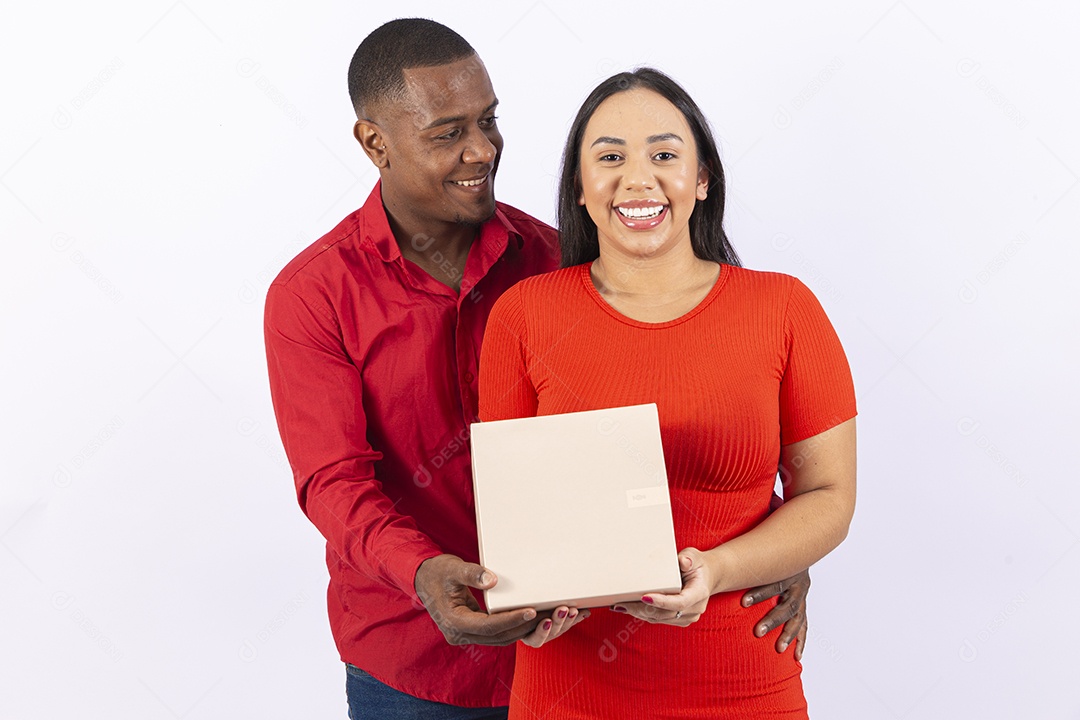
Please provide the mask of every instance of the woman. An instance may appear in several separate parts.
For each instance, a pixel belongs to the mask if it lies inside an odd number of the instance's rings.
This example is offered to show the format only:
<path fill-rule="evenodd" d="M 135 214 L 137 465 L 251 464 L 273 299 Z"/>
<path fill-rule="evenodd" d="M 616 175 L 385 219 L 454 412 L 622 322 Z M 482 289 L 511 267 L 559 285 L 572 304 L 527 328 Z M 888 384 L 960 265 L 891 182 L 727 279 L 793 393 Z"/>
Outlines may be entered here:
<path fill-rule="evenodd" d="M 700 110 L 680 86 L 656 70 L 644 69 L 611 77 L 594 90 L 578 113 L 565 148 L 559 202 L 564 269 L 519 283 L 498 301 L 488 321 L 481 361 L 480 416 L 483 421 L 656 402 L 658 406 L 684 587 L 679 594 L 652 594 L 600 612 L 541 648 L 519 647 L 510 718 L 806 718 L 799 664 L 790 652 L 778 654 L 750 634 L 739 590 L 783 579 L 810 566 L 843 541 L 853 512 L 855 493 L 855 398 L 846 358 L 827 317 L 809 290 L 791 276 L 743 270 L 723 231 L 724 178 L 715 141 Z M 785 504 L 769 515 L 769 503 L 778 467 L 785 482 Z"/>

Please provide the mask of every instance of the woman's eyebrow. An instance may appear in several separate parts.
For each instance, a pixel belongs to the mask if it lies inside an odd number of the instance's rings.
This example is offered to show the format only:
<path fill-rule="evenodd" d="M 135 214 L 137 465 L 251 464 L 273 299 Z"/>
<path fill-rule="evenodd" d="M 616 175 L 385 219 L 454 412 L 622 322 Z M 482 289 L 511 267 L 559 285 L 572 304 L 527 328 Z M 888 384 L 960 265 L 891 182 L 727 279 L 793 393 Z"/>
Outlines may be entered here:
<path fill-rule="evenodd" d="M 647 144 L 674 140 L 685 144 L 685 142 L 678 134 L 669 132 L 649 136 L 645 139 Z M 620 138 L 608 136 L 600 136 L 589 146 L 591 147 L 600 144 L 627 145 L 626 141 Z"/>
<path fill-rule="evenodd" d="M 624 139 L 607 136 L 600 136 L 589 146 L 592 147 L 598 144 L 603 144 L 626 145 L 626 141 Z"/>
<path fill-rule="evenodd" d="M 649 144 L 672 140 L 676 140 L 682 143 L 684 143 L 683 139 L 678 135 L 670 132 L 650 136 L 646 138 L 646 143 Z"/>

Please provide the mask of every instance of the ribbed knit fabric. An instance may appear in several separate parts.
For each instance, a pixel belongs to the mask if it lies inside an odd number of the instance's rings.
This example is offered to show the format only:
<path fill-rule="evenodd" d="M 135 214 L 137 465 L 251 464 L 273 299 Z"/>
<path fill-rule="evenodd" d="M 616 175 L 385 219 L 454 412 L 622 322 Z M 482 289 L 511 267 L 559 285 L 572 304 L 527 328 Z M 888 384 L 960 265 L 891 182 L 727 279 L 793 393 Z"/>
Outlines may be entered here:
<path fill-rule="evenodd" d="M 531 278 L 514 286 L 496 303 L 487 324 L 480 365 L 480 417 L 484 421 L 657 402 L 678 547 L 709 549 L 750 530 L 768 514 L 781 445 L 811 437 L 855 416 L 854 386 L 842 347 L 820 304 L 801 282 L 788 276 L 723 266 L 715 286 L 698 306 L 678 319 L 662 323 L 642 323 L 619 314 L 594 289 L 587 264 Z M 778 630 L 759 640 L 751 629 L 774 603 L 743 609 L 740 591 L 715 595 L 701 619 L 687 628 L 649 624 L 602 608 L 565 635 L 536 650 L 519 644 L 510 717 L 522 719 L 671 718 L 805 718 L 806 706 L 793 647 L 778 655 L 774 648 Z"/>

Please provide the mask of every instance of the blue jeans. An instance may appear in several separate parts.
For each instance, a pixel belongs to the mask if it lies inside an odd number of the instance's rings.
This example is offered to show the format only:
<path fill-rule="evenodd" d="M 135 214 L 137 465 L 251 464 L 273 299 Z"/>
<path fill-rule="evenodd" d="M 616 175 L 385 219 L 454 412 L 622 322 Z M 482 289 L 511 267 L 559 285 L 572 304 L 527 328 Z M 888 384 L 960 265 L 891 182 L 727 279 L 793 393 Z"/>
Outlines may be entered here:
<path fill-rule="evenodd" d="M 346 689 L 350 720 L 506 720 L 508 708 L 466 708 L 420 699 L 387 686 L 359 668 L 346 663 Z"/>

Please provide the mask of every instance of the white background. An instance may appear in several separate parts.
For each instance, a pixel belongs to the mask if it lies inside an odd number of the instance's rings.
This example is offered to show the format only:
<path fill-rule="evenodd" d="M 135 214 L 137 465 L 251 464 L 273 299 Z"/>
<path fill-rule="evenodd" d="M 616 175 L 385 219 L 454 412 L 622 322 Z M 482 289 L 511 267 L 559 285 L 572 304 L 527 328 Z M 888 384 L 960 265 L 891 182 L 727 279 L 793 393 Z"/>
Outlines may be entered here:
<path fill-rule="evenodd" d="M 4 106 L 0 159 L 3 482 L 0 486 L 0 718 L 345 718 L 344 677 L 327 628 L 322 542 L 297 506 L 269 400 L 261 334 L 262 297 L 279 267 L 362 203 L 377 176 L 352 139 L 345 71 L 355 47 L 370 30 L 393 16 L 427 15 L 453 26 L 477 47 L 497 88 L 505 145 L 498 196 L 550 222 L 559 153 L 571 117 L 588 91 L 607 75 L 637 64 L 654 64 L 684 83 L 715 124 L 729 175 L 729 234 L 748 267 L 797 274 L 819 295 L 844 341 L 854 371 L 860 406 L 860 499 L 854 526 L 843 546 L 815 567 L 804 681 L 815 718 L 1080 718 L 1076 624 L 1080 493 L 1071 444 L 1076 434 L 1078 318 L 1074 276 L 1080 257 L 1079 11 L 1074 3 L 984 4 L 878 0 L 866 3 L 501 3 L 269 3 L 154 0 L 142 3 L 9 4 L 0 31 Z"/>

